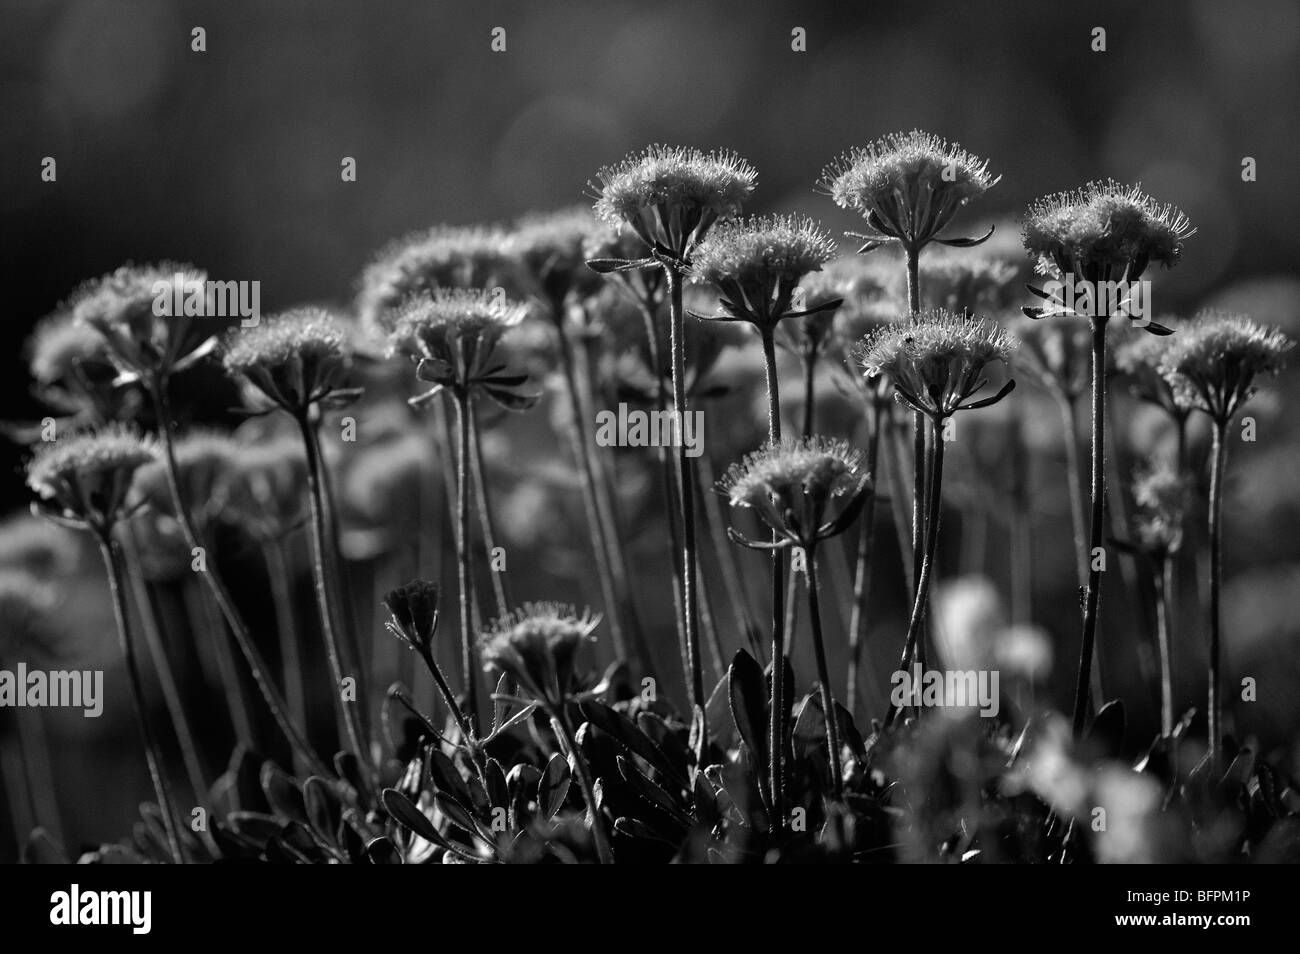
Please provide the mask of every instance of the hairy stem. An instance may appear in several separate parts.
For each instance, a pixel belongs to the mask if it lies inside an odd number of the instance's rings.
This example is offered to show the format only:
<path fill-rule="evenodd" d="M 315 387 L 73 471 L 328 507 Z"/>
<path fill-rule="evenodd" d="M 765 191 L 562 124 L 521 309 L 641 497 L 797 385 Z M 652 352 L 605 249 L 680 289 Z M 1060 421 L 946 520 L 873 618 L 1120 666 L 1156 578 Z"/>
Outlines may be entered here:
<path fill-rule="evenodd" d="M 493 591 L 498 617 L 503 617 L 509 612 L 511 605 L 503 573 L 492 568 L 497 537 L 483 461 L 481 429 L 476 427 L 473 432 L 471 464 L 475 495 L 477 499 L 480 523 L 489 577 Z"/>
<path fill-rule="evenodd" d="M 1167 554 L 1158 559 L 1154 579 L 1156 589 L 1157 637 L 1160 669 L 1161 733 L 1166 739 L 1173 734 L 1173 706 L 1171 640 L 1170 626 L 1173 596 L 1173 558 Z"/>
<path fill-rule="evenodd" d="M 1208 688 L 1208 731 L 1213 766 L 1217 770 L 1222 768 L 1222 678 L 1221 665 L 1222 643 L 1222 612 L 1221 601 L 1222 579 L 1222 501 L 1227 452 L 1227 420 L 1215 421 L 1212 433 L 1212 464 L 1208 514 L 1209 550 L 1210 634 Z"/>
<path fill-rule="evenodd" d="M 872 492 L 865 504 L 860 519 L 855 562 L 852 605 L 849 624 L 849 663 L 846 692 L 846 707 L 850 714 L 856 713 L 863 641 L 867 614 L 871 561 L 874 544 L 874 523 L 875 493 Z M 876 400 L 872 406 L 872 424 L 866 452 L 865 469 L 875 480 L 879 457 L 881 432 L 887 410 L 885 402 Z"/>
<path fill-rule="evenodd" d="M 785 553 L 783 547 L 772 551 L 771 591 L 772 595 L 772 626 L 770 726 L 769 752 L 770 756 L 770 802 L 773 812 L 772 829 L 779 832 L 785 828 L 784 797 L 785 780 L 784 761 L 788 704 L 786 700 L 785 671 L 784 597 Z M 769 442 L 776 445 L 781 439 L 780 399 L 774 340 L 771 331 L 764 331 L 761 336 L 765 362 L 769 421 Z M 778 538 L 773 530 L 773 543 Z"/>
<path fill-rule="evenodd" d="M 469 394 L 453 393 L 457 428 L 457 543 L 460 633 L 463 688 L 466 694 L 466 709 L 470 726 L 476 729 L 479 712 L 478 701 L 478 679 L 476 672 L 471 606 L 475 600 L 471 567 L 469 529 L 469 499 L 468 476 L 472 439 L 472 407 Z"/>
<path fill-rule="evenodd" d="M 300 637 L 296 620 L 295 603 L 288 563 L 280 542 L 274 539 L 267 539 L 260 542 L 275 611 L 276 624 L 281 656 L 284 688 L 290 713 L 297 723 L 305 726 L 307 721 L 305 681 L 299 644 Z M 300 761 L 295 752 L 295 761 Z"/>
<path fill-rule="evenodd" d="M 163 771 L 161 755 L 157 740 L 148 721 L 144 689 L 129 623 L 121 561 L 117 548 L 109 535 L 105 534 L 99 540 L 101 552 L 110 585 L 114 613 L 138 727 L 142 737 L 148 768 L 159 803 L 169 851 L 175 864 L 184 864 L 184 858 L 181 847 L 175 804 Z"/>
<path fill-rule="evenodd" d="M 1101 570 L 1094 556 L 1101 547 L 1104 529 L 1105 473 L 1105 347 L 1106 317 L 1093 317 L 1092 322 L 1092 417 L 1091 506 L 1087 577 L 1081 646 L 1072 723 L 1074 735 L 1081 736 L 1087 714 L 1092 673 L 1094 647 L 1098 621 Z"/>

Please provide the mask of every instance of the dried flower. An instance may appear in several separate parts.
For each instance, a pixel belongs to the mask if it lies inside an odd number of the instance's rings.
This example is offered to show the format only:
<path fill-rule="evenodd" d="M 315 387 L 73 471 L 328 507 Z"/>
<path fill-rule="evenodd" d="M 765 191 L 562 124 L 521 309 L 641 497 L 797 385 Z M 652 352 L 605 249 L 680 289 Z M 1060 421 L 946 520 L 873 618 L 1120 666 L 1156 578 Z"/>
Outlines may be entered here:
<path fill-rule="evenodd" d="M 1022 241 L 1026 250 L 1037 259 L 1040 272 L 1048 275 L 1053 266 L 1062 276 L 1071 275 L 1092 282 L 1138 279 L 1151 262 L 1171 267 L 1180 260 L 1184 240 L 1196 231 L 1182 212 L 1169 204 L 1161 204 L 1142 191 L 1139 185 L 1128 186 L 1109 180 L 1086 183 L 1081 189 L 1053 194 L 1037 200 L 1027 211 L 1022 228 Z"/>
<path fill-rule="evenodd" d="M 737 215 L 755 187 L 757 173 L 749 163 L 728 151 L 703 152 L 694 148 L 653 145 L 638 153 L 629 154 L 622 162 L 600 169 L 595 183 L 589 183 L 597 198 L 593 209 L 600 220 L 615 227 L 626 223 L 650 250 L 660 249 L 684 261 L 716 221 Z"/>
<path fill-rule="evenodd" d="M 119 381 L 140 379 L 151 387 L 200 360 L 215 348 L 216 340 L 202 324 L 203 315 L 175 314 L 174 298 L 178 290 L 188 297 L 195 288 L 202 288 L 207 274 L 192 266 L 165 262 L 154 265 L 127 266 L 87 283 L 75 293 L 70 306 L 77 321 L 90 325 L 103 335 L 111 359 L 120 371 Z"/>
<path fill-rule="evenodd" d="M 1202 313 L 1178 335 L 1160 360 L 1160 371 L 1173 390 L 1176 398 L 1208 414 L 1219 424 L 1226 424 L 1253 393 L 1258 379 L 1275 375 L 1283 368 L 1285 356 L 1295 344 L 1277 329 L 1261 325 L 1243 315 L 1208 311 Z"/>
<path fill-rule="evenodd" d="M 572 607 L 550 602 L 525 603 L 522 608 L 497 620 L 480 633 L 480 649 L 485 671 L 496 670 L 513 678 L 524 693 L 535 699 L 553 715 L 577 690 L 576 671 L 577 652 L 591 637 L 601 618 L 585 610 L 580 615 Z"/>
<path fill-rule="evenodd" d="M 811 551 L 817 542 L 840 533 L 850 525 L 864 505 L 872 486 L 870 476 L 864 472 L 861 453 L 844 441 L 815 436 L 770 443 L 731 466 L 718 487 L 727 494 L 732 506 L 751 508 L 781 537 L 776 546 L 795 545 Z M 773 544 L 751 542 L 732 530 L 732 539 L 750 548 L 771 548 Z M 843 501 L 838 513 L 827 521 L 828 506 L 837 498 Z"/>
<path fill-rule="evenodd" d="M 382 600 L 391 617 L 385 624 L 386 629 L 422 655 L 430 655 L 432 651 L 432 641 L 437 627 L 439 614 L 439 588 L 435 583 L 417 579 L 387 593 Z"/>
<path fill-rule="evenodd" d="M 143 437 L 133 428 L 111 423 L 103 428 L 75 434 L 39 445 L 27 468 L 27 485 L 42 498 L 41 511 L 47 517 L 70 526 L 87 528 L 106 539 L 118 521 L 129 514 L 128 497 L 136 471 L 157 459 L 157 451 L 152 441 Z"/>
<path fill-rule="evenodd" d="M 987 239 L 938 239 L 939 234 L 962 206 L 1000 181 L 989 174 L 987 162 L 934 135 L 913 129 L 910 133 L 893 133 L 847 153 L 824 169 L 818 184 L 840 207 L 863 214 L 877 234 L 866 236 L 865 251 L 892 240 L 916 251 L 932 241 L 965 247 Z"/>
<path fill-rule="evenodd" d="M 519 394 L 516 389 L 525 382 L 525 376 L 507 374 L 505 366 L 497 361 L 497 350 L 503 336 L 523 319 L 526 308 L 489 292 L 475 289 L 438 289 L 430 297 L 411 299 L 400 308 L 389 337 L 389 355 L 406 354 L 416 363 L 416 375 L 419 380 L 434 384 L 434 388 L 410 400 L 414 407 L 428 402 L 446 386 L 459 396 L 481 387 L 488 397 L 507 410 L 524 410 L 536 403 L 537 397 Z"/>
<path fill-rule="evenodd" d="M 836 247 L 829 234 L 808 218 L 799 216 L 775 216 L 726 221 L 717 226 L 696 248 L 692 257 L 691 277 L 694 282 L 715 286 L 721 293 L 722 318 L 751 322 L 761 329 L 774 330 L 778 322 L 791 314 L 791 301 L 800 281 L 807 274 L 818 270 L 836 255 Z M 840 303 L 833 299 L 822 303 L 820 311 L 830 311 Z"/>
<path fill-rule="evenodd" d="M 938 421 L 958 411 L 988 406 L 1002 399 L 1015 387 L 1011 379 L 991 398 L 971 400 L 986 384 L 985 371 L 993 362 L 1006 362 L 1017 342 L 996 324 L 981 318 L 953 314 L 940 308 L 918 314 L 907 320 L 880 329 L 862 342 L 854 355 L 867 376 L 886 375 L 892 381 L 900 398 L 914 409 Z"/>
<path fill-rule="evenodd" d="M 405 237 L 387 246 L 364 271 L 357 303 L 357 311 L 362 327 L 375 337 L 385 337 L 393 331 L 393 324 L 403 302 L 420 297 L 437 289 L 505 287 L 510 294 L 523 294 L 525 290 L 517 259 L 510 249 L 510 234 L 500 227 L 440 225 Z"/>
<path fill-rule="evenodd" d="M 343 325 L 326 311 L 318 308 L 301 308 L 284 313 L 252 327 L 231 330 L 223 342 L 223 363 L 228 373 L 246 379 L 256 391 L 274 405 L 296 416 L 304 414 L 316 403 L 338 408 L 359 396 L 359 390 L 342 388 L 350 359 L 347 332 Z"/>

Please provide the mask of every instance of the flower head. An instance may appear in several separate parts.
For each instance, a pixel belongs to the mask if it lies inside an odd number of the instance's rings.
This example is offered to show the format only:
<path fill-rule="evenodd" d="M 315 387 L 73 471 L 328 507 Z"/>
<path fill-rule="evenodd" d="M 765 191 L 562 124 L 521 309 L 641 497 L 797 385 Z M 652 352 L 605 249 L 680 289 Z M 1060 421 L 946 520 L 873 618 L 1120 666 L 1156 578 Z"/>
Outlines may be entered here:
<path fill-rule="evenodd" d="M 384 625 L 388 631 L 425 656 L 431 655 L 433 637 L 436 631 L 438 621 L 439 589 L 435 583 L 417 579 L 387 593 L 382 600 L 390 615 L 390 620 Z"/>
<path fill-rule="evenodd" d="M 402 302 L 420 297 L 437 289 L 504 287 L 512 294 L 522 294 L 524 290 L 516 256 L 511 252 L 509 232 L 497 226 L 452 226 L 440 225 L 405 237 L 386 247 L 364 271 L 357 303 L 357 310 L 362 326 L 375 336 L 388 336 Z"/>
<path fill-rule="evenodd" d="M 91 421 L 119 419 L 129 415 L 130 401 L 126 396 L 130 392 L 115 385 L 119 372 L 110 359 L 104 337 L 90 325 L 77 321 L 71 310 L 62 310 L 39 322 L 26 345 L 29 371 L 41 399 L 57 410 Z"/>
<path fill-rule="evenodd" d="M 864 473 L 862 455 L 844 441 L 815 436 L 770 443 L 731 466 L 718 487 L 728 495 L 732 507 L 752 508 L 782 539 L 781 545 L 794 545 L 810 550 L 821 540 L 843 531 L 855 518 L 871 489 L 870 475 Z M 826 520 L 829 505 L 836 499 L 842 500 L 840 511 L 831 521 Z M 732 538 L 746 546 L 756 546 L 732 531 Z"/>
<path fill-rule="evenodd" d="M 121 373 L 119 380 L 140 379 L 155 383 L 199 360 L 215 347 L 215 338 L 202 326 L 203 314 L 190 314 L 189 303 L 199 295 L 206 301 L 206 273 L 188 265 L 161 263 L 154 265 L 126 266 L 83 285 L 74 295 L 70 306 L 77 321 L 93 326 L 104 338 L 110 357 Z M 175 302 L 179 296 L 183 304 L 179 314 Z"/>
<path fill-rule="evenodd" d="M 507 250 L 518 257 L 522 270 L 543 293 L 553 312 L 559 310 L 562 314 L 552 314 L 552 320 L 561 320 L 564 303 L 570 294 L 584 297 L 598 292 L 603 284 L 599 276 L 586 266 L 588 250 L 596 235 L 608 231 L 596 219 L 588 207 L 579 206 L 546 213 L 536 213 L 524 216 L 516 222 L 506 241 Z"/>
<path fill-rule="evenodd" d="M 1208 311 L 1202 313 L 1173 340 L 1160 361 L 1160 371 L 1179 399 L 1211 416 L 1217 423 L 1226 424 L 1253 393 L 1258 379 L 1275 375 L 1284 367 L 1285 356 L 1295 344 L 1278 329 L 1261 325 L 1243 315 Z"/>
<path fill-rule="evenodd" d="M 948 249 L 940 249 L 919 262 L 922 306 L 942 307 L 954 312 L 995 313 L 1013 309 L 1023 293 L 1021 264 L 983 251 L 958 253 Z"/>
<path fill-rule="evenodd" d="M 1189 479 L 1168 463 L 1154 463 L 1137 474 L 1133 483 L 1133 497 L 1138 509 L 1133 519 L 1139 544 L 1146 552 L 1161 556 L 1172 554 L 1180 548 L 1183 536 L 1183 524 L 1191 499 L 1191 488 Z"/>
<path fill-rule="evenodd" d="M 572 607 L 550 602 L 524 604 L 522 608 L 497 620 L 480 633 L 480 649 L 485 671 L 496 670 L 515 679 L 522 691 L 552 711 L 558 710 L 577 688 L 576 673 L 577 652 L 590 639 L 601 618 L 585 610 L 580 615 Z"/>
<path fill-rule="evenodd" d="M 596 197 L 594 212 L 599 219 L 614 227 L 626 223 L 650 250 L 659 248 L 684 261 L 716 221 L 738 215 L 755 187 L 757 173 L 749 163 L 728 151 L 704 152 L 694 148 L 653 145 L 638 153 L 629 154 L 623 161 L 599 170 L 596 182 L 590 183 Z"/>
<path fill-rule="evenodd" d="M 41 497 L 43 513 L 59 522 L 87 528 L 102 536 L 107 536 L 128 511 L 127 500 L 136 471 L 157 459 L 157 451 L 152 441 L 143 437 L 133 428 L 111 423 L 101 428 L 78 433 L 39 445 L 27 467 L 26 484 Z"/>
<path fill-rule="evenodd" d="M 533 405 L 537 398 L 518 394 L 515 389 L 524 382 L 521 376 L 505 374 L 505 366 L 493 361 L 504 334 L 523 320 L 526 309 L 497 295 L 478 289 L 439 289 L 429 296 L 408 300 L 398 311 L 389 340 L 389 355 L 406 354 L 416 363 L 416 376 L 422 381 L 434 384 L 434 388 L 411 401 L 416 405 L 426 403 L 445 386 L 461 396 L 473 388 L 481 388 L 492 400 L 509 410 L 523 410 Z"/>
<path fill-rule="evenodd" d="M 1136 281 L 1151 262 L 1171 267 L 1180 260 L 1184 240 L 1195 232 L 1186 216 L 1174 206 L 1160 203 L 1142 191 L 1139 185 L 1128 186 L 1108 180 L 1089 183 L 1080 189 L 1047 196 L 1030 205 L 1022 225 L 1022 241 L 1026 250 L 1038 260 L 1040 271 L 1046 274 L 1054 267 L 1062 276 L 1070 275 L 1090 282 L 1123 280 Z"/>
<path fill-rule="evenodd" d="M 884 374 L 892 381 L 899 396 L 905 403 L 937 420 L 951 415 L 957 411 L 987 406 L 1001 399 L 1014 387 L 1012 380 L 991 398 L 970 400 L 988 382 L 984 375 L 990 364 L 1007 362 L 1016 342 L 995 323 L 972 316 L 959 315 L 937 308 L 880 329 L 862 341 L 855 355 L 864 372 L 870 377 Z"/>
<path fill-rule="evenodd" d="M 1169 342 L 1157 337 L 1133 331 L 1116 341 L 1111 362 L 1116 371 L 1128 379 L 1130 390 L 1135 397 L 1159 407 L 1175 419 L 1185 419 L 1192 409 L 1185 394 L 1175 391 L 1161 374 L 1160 365 L 1169 347 Z M 1162 317 L 1161 324 L 1168 326 L 1172 322 Z"/>
<path fill-rule="evenodd" d="M 349 363 L 347 332 L 341 323 L 323 309 L 309 307 L 290 311 L 248 328 L 232 329 L 223 342 L 223 363 L 227 371 L 248 381 L 254 389 L 276 406 L 293 414 L 304 414 L 312 404 L 333 402 L 354 394 L 341 388 Z"/>
<path fill-rule="evenodd" d="M 1000 181 L 989 174 L 987 162 L 932 134 L 914 130 L 909 133 L 895 133 L 849 151 L 824 170 L 818 184 L 840 207 L 860 212 L 878 234 L 868 237 L 870 247 L 892 239 L 916 250 L 936 239 L 962 206 Z M 953 240 L 963 245 L 976 244 L 970 240 Z"/>
<path fill-rule="evenodd" d="M 721 294 L 722 306 L 728 318 L 752 322 L 761 327 L 772 328 L 790 312 L 794 293 L 801 279 L 809 273 L 817 271 L 836 255 L 836 246 L 828 233 L 804 216 L 775 216 L 726 221 L 720 224 L 697 247 L 692 258 L 691 277 L 694 282 L 715 286 Z"/>
<path fill-rule="evenodd" d="M 177 474 L 182 497 L 200 531 L 224 512 L 229 498 L 229 485 L 244 450 L 240 442 L 227 432 L 207 428 L 196 428 L 188 431 L 173 443 Z M 175 518 L 174 504 L 169 487 L 165 462 L 157 457 L 141 468 L 136 478 L 136 491 L 157 513 Z"/>

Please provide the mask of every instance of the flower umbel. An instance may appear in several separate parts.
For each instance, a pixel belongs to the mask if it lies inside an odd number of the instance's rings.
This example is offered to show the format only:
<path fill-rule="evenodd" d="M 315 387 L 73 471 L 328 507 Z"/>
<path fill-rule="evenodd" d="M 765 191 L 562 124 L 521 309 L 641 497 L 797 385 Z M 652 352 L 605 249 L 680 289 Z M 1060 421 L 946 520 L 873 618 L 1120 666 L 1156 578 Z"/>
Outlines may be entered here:
<path fill-rule="evenodd" d="M 964 247 L 984 241 L 989 235 L 976 239 L 941 239 L 937 237 L 961 207 L 996 184 L 1001 179 L 990 175 L 987 162 L 933 134 L 915 130 L 887 135 L 863 147 L 854 148 L 824 169 L 818 185 L 841 207 L 864 215 L 876 234 L 866 236 L 865 252 L 893 240 L 915 251 L 932 241 Z"/>
<path fill-rule="evenodd" d="M 1005 363 L 1016 344 L 1015 340 L 993 322 L 973 316 L 956 315 L 943 309 L 935 309 L 880 329 L 865 339 L 854 354 L 866 376 L 886 375 L 892 381 L 901 400 L 937 421 L 958 412 L 988 406 L 1000 400 L 1014 388 L 1014 380 L 1009 380 L 993 397 L 971 400 L 987 384 L 986 369 L 994 363 Z"/>
<path fill-rule="evenodd" d="M 861 453 L 843 441 L 817 436 L 770 443 L 731 466 L 718 487 L 727 494 L 732 507 L 752 508 L 779 537 L 775 543 L 749 541 L 732 529 L 730 538 L 744 546 L 761 550 L 794 545 L 811 551 L 819 541 L 843 532 L 859 514 L 872 488 L 871 476 L 864 472 Z M 828 520 L 829 507 L 834 500 L 842 501 L 837 514 Z"/>
<path fill-rule="evenodd" d="M 1294 342 L 1277 329 L 1259 324 L 1243 315 L 1209 311 L 1202 313 L 1178 335 L 1160 360 L 1159 369 L 1178 399 L 1206 413 L 1219 424 L 1226 424 L 1252 395 L 1259 379 L 1276 375 L 1283 367 L 1286 354 L 1294 347 Z"/>
<path fill-rule="evenodd" d="M 227 371 L 248 381 L 257 392 L 277 407 L 295 415 L 305 414 L 312 405 L 342 406 L 359 396 L 360 391 L 341 387 L 350 363 L 346 330 L 332 315 L 320 308 L 303 308 L 287 312 L 247 329 L 232 329 L 223 342 L 223 363 Z"/>
<path fill-rule="evenodd" d="M 1192 498 L 1189 479 L 1168 463 L 1155 463 L 1136 475 L 1133 485 L 1133 497 L 1138 509 L 1134 521 L 1139 546 L 1146 552 L 1161 557 L 1175 553 L 1180 549 L 1183 537 L 1183 523 Z"/>
<path fill-rule="evenodd" d="M 578 650 L 590 639 L 601 618 L 585 610 L 579 615 L 573 607 L 551 602 L 525 603 L 522 608 L 497 620 L 480 633 L 480 649 L 485 671 L 497 670 L 515 679 L 523 692 L 536 700 L 553 715 L 576 692 L 576 665 Z"/>
<path fill-rule="evenodd" d="M 26 483 L 43 501 L 37 505 L 45 516 L 67 525 L 89 529 L 106 539 L 118 521 L 129 515 L 128 498 L 136 470 L 158 458 L 154 444 L 131 427 L 114 424 L 39 445 L 27 468 Z"/>

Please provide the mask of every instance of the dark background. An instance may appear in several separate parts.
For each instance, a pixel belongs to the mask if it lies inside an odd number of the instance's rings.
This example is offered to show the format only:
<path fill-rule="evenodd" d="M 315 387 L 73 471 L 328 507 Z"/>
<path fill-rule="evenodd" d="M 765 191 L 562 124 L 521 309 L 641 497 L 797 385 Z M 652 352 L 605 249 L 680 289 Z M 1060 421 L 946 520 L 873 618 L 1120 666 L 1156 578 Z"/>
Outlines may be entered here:
<path fill-rule="evenodd" d="M 0 288 L 0 420 L 34 418 L 21 347 L 33 325 L 82 281 L 130 260 L 189 259 L 221 279 L 260 280 L 265 313 L 307 301 L 350 303 L 362 268 L 388 239 L 428 224 L 507 220 L 527 211 L 578 203 L 598 167 L 652 141 L 734 148 L 761 173 L 753 211 L 806 211 L 837 231 L 860 225 L 812 190 L 821 168 L 844 149 L 889 131 L 919 127 L 955 140 L 989 161 L 1004 180 L 979 202 L 981 217 L 1015 216 L 1035 197 L 1104 176 L 1142 183 L 1155 196 L 1181 205 L 1198 228 L 1181 267 L 1155 276 L 1159 310 L 1189 311 L 1210 301 L 1236 302 L 1296 335 L 1300 202 L 1295 186 L 1300 9 L 1294 2 L 1061 4 L 1030 0 L 977 3 L 600 3 L 134 2 L 0 2 Z M 1300 553 L 1294 425 L 1286 443 L 1244 452 L 1235 463 L 1237 524 L 1230 530 L 1228 616 L 1236 653 L 1295 686 Z M 120 739 L 80 750 L 71 789 L 96 790 L 119 757 L 139 760 L 133 736 L 123 727 Z M 0 514 L 26 507 L 18 448 L 0 441 Z M 116 838 L 130 819 L 129 805 L 79 806 L 84 837 Z M 1280 741 L 1296 718 L 1293 689 L 1248 726 Z M 808 53 L 790 51 L 791 28 L 806 28 Z M 490 52 L 491 29 L 507 28 L 507 52 Z M 56 184 L 39 178 L 44 156 L 58 160 Z M 1258 160 L 1258 182 L 1240 180 L 1244 156 Z M 358 181 L 340 181 L 340 160 L 355 157 Z M 207 52 L 190 51 L 190 30 L 207 30 Z M 1107 52 L 1090 50 L 1095 26 L 1107 30 Z M 1068 587 L 1038 597 L 1068 607 Z"/>

